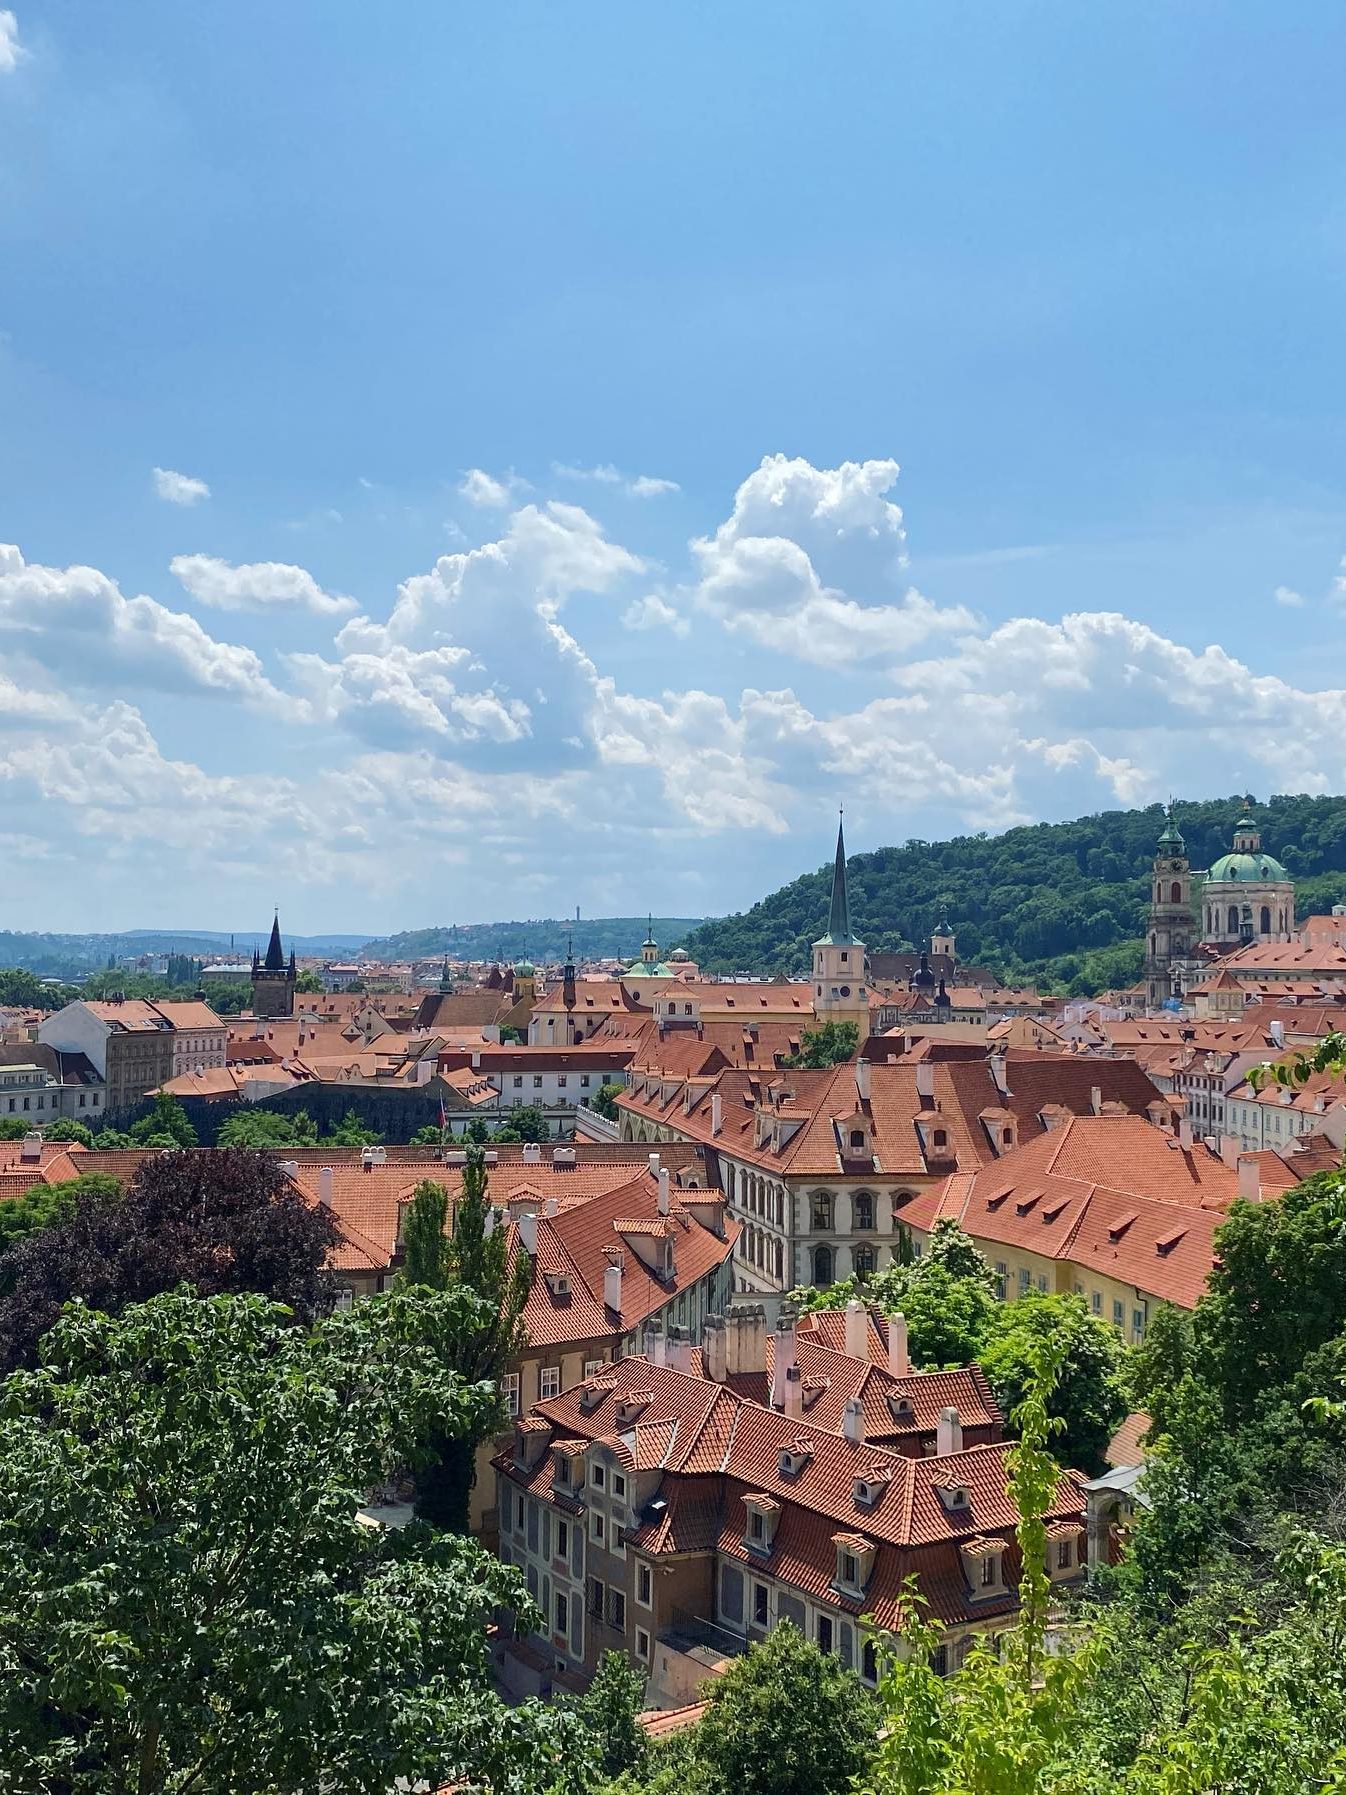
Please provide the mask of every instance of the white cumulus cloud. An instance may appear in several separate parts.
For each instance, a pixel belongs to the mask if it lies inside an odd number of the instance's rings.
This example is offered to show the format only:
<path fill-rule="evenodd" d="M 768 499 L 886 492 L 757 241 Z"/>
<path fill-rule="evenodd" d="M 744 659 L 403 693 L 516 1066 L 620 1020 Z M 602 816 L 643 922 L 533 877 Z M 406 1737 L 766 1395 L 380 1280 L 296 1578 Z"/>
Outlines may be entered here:
<path fill-rule="evenodd" d="M 157 496 L 167 502 L 186 507 L 191 506 L 210 496 L 210 489 L 205 481 L 176 471 L 157 467 L 151 471 Z"/>
<path fill-rule="evenodd" d="M 215 556 L 199 555 L 178 555 L 170 561 L 170 570 L 191 596 L 202 604 L 227 611 L 255 611 L 285 608 L 305 611 L 318 616 L 344 616 L 357 609 L 356 601 L 348 596 L 325 591 L 305 568 L 290 564 L 266 562 L 233 565 Z"/>
<path fill-rule="evenodd" d="M 483 509 L 504 509 L 511 503 L 516 493 L 525 489 L 526 484 L 511 472 L 501 477 L 496 477 L 479 468 L 466 469 L 457 489 L 460 496 L 475 507 Z"/>

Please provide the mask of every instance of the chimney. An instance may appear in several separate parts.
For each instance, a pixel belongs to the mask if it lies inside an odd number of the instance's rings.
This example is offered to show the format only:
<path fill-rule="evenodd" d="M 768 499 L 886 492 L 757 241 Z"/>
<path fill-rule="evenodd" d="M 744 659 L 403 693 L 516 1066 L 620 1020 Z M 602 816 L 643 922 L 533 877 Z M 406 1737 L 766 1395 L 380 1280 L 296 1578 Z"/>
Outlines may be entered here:
<path fill-rule="evenodd" d="M 651 1152 L 648 1156 L 648 1161 L 650 1172 L 657 1177 L 660 1169 L 660 1154 Z"/>
<path fill-rule="evenodd" d="M 1260 1197 L 1260 1168 L 1256 1156 L 1252 1154 L 1243 1154 L 1237 1160 L 1238 1186 L 1238 1194 L 1240 1198 L 1250 1201 L 1258 1201 Z"/>
<path fill-rule="evenodd" d="M 917 1095 L 924 1099 L 933 1099 L 935 1092 L 935 1071 L 933 1062 L 927 1059 L 923 1059 L 916 1062 L 915 1070 Z"/>
<path fill-rule="evenodd" d="M 609 1261 L 604 1272 L 604 1302 L 606 1307 L 620 1316 L 622 1303 L 622 1259 L 620 1249 L 615 1258 Z"/>
<path fill-rule="evenodd" d="M 937 1429 L 936 1455 L 941 1457 L 960 1452 L 962 1448 L 962 1428 L 958 1410 L 951 1406 L 943 1409 L 940 1414 Z"/>
<path fill-rule="evenodd" d="M 658 1320 L 649 1322 L 646 1332 L 646 1354 L 652 1366 L 663 1367 L 667 1364 L 666 1342 L 662 1325 Z"/>
<path fill-rule="evenodd" d="M 870 1079 L 870 1062 L 864 1057 L 857 1059 L 855 1066 L 855 1081 L 858 1101 L 862 1103 L 869 1101 L 871 1088 Z"/>
<path fill-rule="evenodd" d="M 718 1091 L 711 1096 L 711 1131 L 713 1136 L 717 1136 L 722 1132 L 723 1118 L 723 1109 L 722 1098 Z"/>
<path fill-rule="evenodd" d="M 1102 1096 L 1101 1087 L 1093 1086 L 1090 1091 L 1090 1113 L 1096 1116 L 1102 1113 Z"/>
<path fill-rule="evenodd" d="M 1283 1020 L 1277 1018 L 1271 1020 L 1269 1024 L 1269 1033 L 1272 1045 L 1283 1050 L 1285 1043 L 1284 1024 Z"/>
<path fill-rule="evenodd" d="M 559 1214 L 559 1200 L 554 1196 L 549 1196 L 544 1201 L 542 1213 L 544 1218 L 551 1219 Z"/>
<path fill-rule="evenodd" d="M 863 1408 L 858 1398 L 850 1398 L 845 1405 L 843 1420 L 843 1434 L 848 1441 L 859 1444 L 863 1438 Z"/>
<path fill-rule="evenodd" d="M 845 1352 L 852 1358 L 864 1361 L 868 1359 L 867 1340 L 868 1317 L 865 1307 L 858 1299 L 852 1298 L 847 1302 L 845 1312 Z"/>
<path fill-rule="evenodd" d="M 707 1316 L 703 1325 L 703 1359 L 707 1377 L 719 1383 L 725 1383 L 727 1374 L 727 1332 L 723 1316 Z"/>
<path fill-rule="evenodd" d="M 537 1248 L 537 1217 L 535 1211 L 525 1211 L 518 1214 L 517 1223 L 519 1240 L 530 1257 L 535 1257 Z"/>
<path fill-rule="evenodd" d="M 319 1201 L 321 1205 L 330 1208 L 333 1203 L 334 1189 L 333 1168 L 329 1166 L 322 1166 L 319 1171 Z"/>
<path fill-rule="evenodd" d="M 1219 1154 L 1225 1165 L 1232 1169 L 1236 1169 L 1240 1150 L 1240 1145 L 1237 1135 L 1225 1134 L 1220 1137 L 1219 1146 Z"/>
<path fill-rule="evenodd" d="M 694 1349 L 688 1332 L 681 1328 L 675 1328 L 669 1331 L 668 1344 L 668 1363 L 671 1368 L 685 1375 L 691 1375 Z"/>
<path fill-rule="evenodd" d="M 790 1366 L 786 1375 L 785 1388 L 784 1411 L 787 1416 L 793 1419 L 802 1419 L 802 1378 L 798 1366 Z"/>
<path fill-rule="evenodd" d="M 899 1313 L 889 1317 L 888 1334 L 888 1357 L 890 1374 L 896 1377 L 907 1377 L 912 1371 L 909 1349 L 907 1320 L 904 1314 Z"/>
<path fill-rule="evenodd" d="M 773 1408 L 784 1409 L 786 1397 L 786 1381 L 789 1371 L 796 1366 L 796 1336 L 794 1318 L 778 1318 L 774 1341 L 774 1360 L 770 1396 L 770 1403 Z"/>
<path fill-rule="evenodd" d="M 1001 1095 L 1006 1097 L 1010 1094 L 1008 1085 L 1007 1066 L 1007 1053 L 992 1053 L 989 1060 L 990 1069 L 995 1083 Z"/>
<path fill-rule="evenodd" d="M 1189 1115 L 1185 1114 L 1180 1118 L 1179 1129 L 1179 1143 L 1185 1149 L 1191 1149 L 1194 1144 L 1194 1134 L 1193 1125 Z"/>
<path fill-rule="evenodd" d="M 670 1174 L 667 1167 L 660 1166 L 657 1173 L 658 1185 L 658 1195 L 657 1202 L 659 1215 L 668 1216 L 670 1207 Z"/>

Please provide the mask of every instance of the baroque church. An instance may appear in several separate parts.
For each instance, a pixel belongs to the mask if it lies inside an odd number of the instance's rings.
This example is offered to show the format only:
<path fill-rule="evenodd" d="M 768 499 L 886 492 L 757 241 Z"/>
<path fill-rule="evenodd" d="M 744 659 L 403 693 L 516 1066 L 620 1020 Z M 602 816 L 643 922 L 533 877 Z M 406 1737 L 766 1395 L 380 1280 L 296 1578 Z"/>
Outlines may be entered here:
<path fill-rule="evenodd" d="M 1203 873 L 1192 869 L 1170 805 L 1154 858 L 1145 975 L 1147 1005 L 1152 1009 L 1184 996 L 1189 986 L 1204 979 L 1213 961 L 1251 943 L 1292 941 L 1295 918 L 1294 884 L 1286 868 L 1263 848 L 1250 797 L 1235 826 L 1232 849 Z"/>

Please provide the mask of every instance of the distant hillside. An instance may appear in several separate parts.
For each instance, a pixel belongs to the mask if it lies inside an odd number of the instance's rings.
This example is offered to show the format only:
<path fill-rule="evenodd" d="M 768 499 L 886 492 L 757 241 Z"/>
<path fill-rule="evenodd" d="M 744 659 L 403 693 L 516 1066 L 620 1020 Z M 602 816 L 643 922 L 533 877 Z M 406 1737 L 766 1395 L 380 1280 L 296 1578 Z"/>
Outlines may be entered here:
<path fill-rule="evenodd" d="M 649 924 L 647 917 L 590 918 L 576 923 L 553 919 L 448 925 L 406 932 L 366 943 L 362 951 L 368 957 L 389 960 L 416 959 L 442 955 L 458 958 L 500 962 L 522 959 L 543 963 L 563 960 L 569 934 L 577 959 L 638 957 Z M 665 954 L 684 942 L 688 934 L 700 926 L 702 919 L 656 917 L 653 921 L 653 935 Z"/>
<path fill-rule="evenodd" d="M 178 930 L 134 930 L 112 933 L 64 934 L 0 931 L 0 967 L 24 967 L 43 977 L 77 978 L 106 966 L 109 960 L 168 953 L 195 956 L 217 956 L 229 948 L 230 932 Z M 286 936 L 284 945 L 302 955 L 322 956 L 352 953 L 365 938 L 359 934 L 308 936 Z M 269 919 L 262 928 L 234 931 L 237 953 L 250 956 L 254 942 L 264 949 L 271 927 Z"/>
<path fill-rule="evenodd" d="M 1019 827 L 996 836 L 966 836 L 939 843 L 916 841 L 849 858 L 848 873 L 853 925 L 871 951 L 921 945 L 945 910 L 956 935 L 959 960 L 990 965 L 1007 978 L 1081 995 L 1136 978 L 1142 961 L 1149 870 L 1164 817 L 1160 805 L 1141 810 L 1107 812 L 1065 823 Z M 745 913 L 705 922 L 683 944 L 706 970 L 807 973 L 811 944 L 825 926 L 831 873 L 830 863 L 771 894 Z M 1287 796 L 1253 806 L 1266 846 L 1296 878 L 1299 916 L 1346 901 L 1346 798 Z M 1194 868 L 1205 868 L 1227 849 L 1244 799 L 1233 797 L 1174 806 Z"/>

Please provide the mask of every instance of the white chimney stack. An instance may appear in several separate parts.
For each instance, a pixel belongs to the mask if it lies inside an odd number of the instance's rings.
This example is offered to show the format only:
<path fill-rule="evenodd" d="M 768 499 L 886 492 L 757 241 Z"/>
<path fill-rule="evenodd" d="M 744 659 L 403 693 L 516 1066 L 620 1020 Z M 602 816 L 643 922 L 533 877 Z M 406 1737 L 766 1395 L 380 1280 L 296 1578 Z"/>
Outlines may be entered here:
<path fill-rule="evenodd" d="M 845 1438 L 853 1443 L 860 1443 L 863 1438 L 863 1408 L 858 1398 L 850 1398 L 845 1405 L 843 1420 L 843 1431 Z"/>
<path fill-rule="evenodd" d="M 1269 1033 L 1272 1044 L 1279 1049 L 1285 1046 L 1284 1024 L 1281 1019 L 1277 1018 L 1271 1020 L 1269 1024 Z"/>
<path fill-rule="evenodd" d="M 802 1419 L 803 1404 L 802 1393 L 802 1377 L 797 1365 L 792 1365 L 786 1374 L 784 1408 L 785 1415 L 793 1419 Z"/>
<path fill-rule="evenodd" d="M 717 1136 L 722 1132 L 723 1120 L 723 1105 L 722 1098 L 718 1091 L 711 1096 L 711 1131 L 713 1136 Z"/>
<path fill-rule="evenodd" d="M 724 1318 L 720 1316 L 707 1316 L 703 1328 L 703 1358 L 707 1377 L 719 1383 L 725 1383 L 727 1375 L 727 1331 Z"/>
<path fill-rule="evenodd" d="M 938 1421 L 936 1455 L 942 1457 L 962 1451 L 962 1428 L 958 1410 L 951 1406 L 942 1410 Z"/>
<path fill-rule="evenodd" d="M 909 1351 L 908 1326 L 905 1314 L 899 1313 L 889 1317 L 888 1348 L 889 1370 L 894 1377 L 905 1377 L 911 1374 L 912 1369 Z"/>
<path fill-rule="evenodd" d="M 1244 1154 L 1239 1157 L 1237 1164 L 1239 1197 L 1249 1201 L 1258 1201 L 1260 1197 L 1260 1168 L 1257 1158 L 1252 1154 Z"/>
<path fill-rule="evenodd" d="M 845 1312 L 845 1350 L 848 1356 L 860 1360 L 868 1360 L 867 1339 L 868 1316 L 865 1307 L 858 1299 L 852 1298 L 847 1302 Z"/>
<path fill-rule="evenodd" d="M 620 1256 L 608 1263 L 604 1273 L 604 1305 L 620 1316 L 622 1304 L 622 1262 Z"/>
<path fill-rule="evenodd" d="M 676 1328 L 670 1331 L 668 1342 L 668 1363 L 671 1368 L 685 1375 L 691 1375 L 694 1349 L 689 1335 L 684 1329 Z"/>
<path fill-rule="evenodd" d="M 786 1381 L 789 1373 L 797 1364 L 795 1324 L 793 1318 L 788 1321 L 778 1320 L 774 1341 L 774 1357 L 770 1398 L 771 1407 L 784 1410 L 786 1401 Z"/>
<path fill-rule="evenodd" d="M 670 1208 L 670 1174 L 667 1167 L 660 1166 L 657 1173 L 658 1185 L 658 1213 L 662 1216 L 667 1216 Z"/>
<path fill-rule="evenodd" d="M 544 1201 L 542 1214 L 545 1218 L 549 1219 L 559 1215 L 559 1200 L 554 1196 L 549 1196 Z"/>
<path fill-rule="evenodd" d="M 656 1320 L 650 1323 L 646 1331 L 646 1353 L 651 1366 L 664 1367 L 667 1363 L 666 1343 L 662 1324 Z"/>
<path fill-rule="evenodd" d="M 855 1081 L 858 1100 L 862 1103 L 869 1101 L 871 1088 L 870 1077 L 870 1062 L 864 1058 L 858 1058 L 855 1065 Z"/>
<path fill-rule="evenodd" d="M 1095 1086 L 1090 1089 L 1090 1105 L 1091 1113 L 1096 1116 L 1102 1113 L 1102 1096 L 1101 1087 Z"/>
<path fill-rule="evenodd" d="M 1180 1118 L 1179 1129 L 1179 1143 L 1185 1149 L 1191 1149 L 1194 1144 L 1194 1134 L 1193 1125 L 1189 1115 L 1185 1114 Z"/>
<path fill-rule="evenodd" d="M 933 1099 L 935 1094 L 935 1070 L 933 1062 L 927 1059 L 916 1061 L 915 1069 L 917 1094 L 924 1099 Z"/>
<path fill-rule="evenodd" d="M 334 1198 L 333 1167 L 325 1166 L 319 1169 L 319 1204 L 331 1208 Z"/>
<path fill-rule="evenodd" d="M 517 1223 L 519 1239 L 524 1249 L 531 1257 L 536 1255 L 537 1237 L 537 1217 L 534 1211 L 525 1211 L 518 1214 Z"/>
<path fill-rule="evenodd" d="M 650 1172 L 657 1177 L 660 1170 L 660 1156 L 657 1152 L 648 1154 L 648 1161 Z"/>

